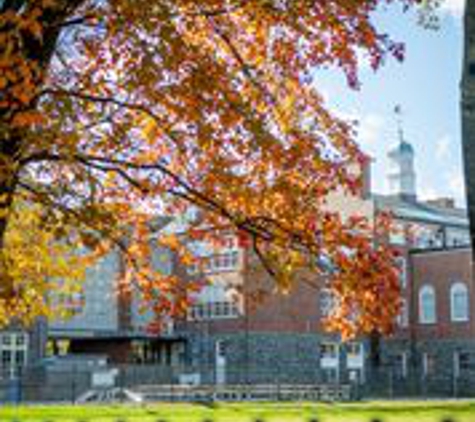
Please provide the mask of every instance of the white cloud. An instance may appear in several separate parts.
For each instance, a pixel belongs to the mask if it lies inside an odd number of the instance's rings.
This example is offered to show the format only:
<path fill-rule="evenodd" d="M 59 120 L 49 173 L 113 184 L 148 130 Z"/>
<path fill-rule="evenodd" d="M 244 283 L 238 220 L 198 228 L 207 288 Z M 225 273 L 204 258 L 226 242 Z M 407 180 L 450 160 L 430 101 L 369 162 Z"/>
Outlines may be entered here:
<path fill-rule="evenodd" d="M 445 182 L 445 189 L 443 189 L 443 192 L 439 192 L 438 196 L 447 196 L 453 198 L 456 202 L 458 206 L 464 207 L 466 202 L 465 183 L 463 173 L 461 168 L 453 168 L 444 173 L 443 179 Z"/>
<path fill-rule="evenodd" d="M 357 135 L 356 140 L 363 151 L 372 155 L 376 153 L 377 147 L 385 138 L 384 129 L 385 129 L 386 121 L 382 115 L 372 112 L 364 114 L 359 114 L 354 111 L 346 112 L 348 111 L 339 111 L 335 114 L 340 118 L 350 123 L 354 123 Z"/>
<path fill-rule="evenodd" d="M 461 170 L 459 171 L 452 171 L 447 174 L 446 178 L 448 182 L 448 186 L 450 191 L 455 197 L 460 198 L 465 195 L 465 184 L 463 175 Z"/>
<path fill-rule="evenodd" d="M 357 53 L 356 58 L 357 56 L 358 66 L 358 70 L 361 72 L 372 70 L 371 65 L 371 58 L 367 51 L 362 49 L 357 49 L 356 51 Z"/>
<path fill-rule="evenodd" d="M 452 138 L 448 135 L 444 135 L 436 141 L 435 150 L 435 155 L 438 160 L 442 161 L 449 157 L 450 147 L 453 142 Z"/>
<path fill-rule="evenodd" d="M 425 186 L 418 187 L 418 197 L 422 200 L 427 200 L 434 199 L 440 196 L 441 196 L 432 186 L 424 185 Z"/>
<path fill-rule="evenodd" d="M 385 125 L 385 121 L 384 117 L 378 114 L 374 113 L 370 113 L 363 116 L 359 119 L 358 129 L 358 140 L 362 146 L 367 146 L 375 144 L 379 140 L 381 140 L 382 132 Z"/>
<path fill-rule="evenodd" d="M 441 0 L 441 11 L 450 15 L 456 18 L 460 18 L 463 14 L 465 7 L 466 0 Z"/>
<path fill-rule="evenodd" d="M 423 182 L 423 186 L 418 186 L 418 197 L 422 200 L 428 200 L 443 197 L 448 197 L 453 198 L 458 206 L 464 206 L 465 202 L 465 187 L 463 175 L 461 169 L 451 169 L 444 174 L 442 179 L 444 183 L 437 187 L 428 183 L 427 180 L 417 180 Z"/>

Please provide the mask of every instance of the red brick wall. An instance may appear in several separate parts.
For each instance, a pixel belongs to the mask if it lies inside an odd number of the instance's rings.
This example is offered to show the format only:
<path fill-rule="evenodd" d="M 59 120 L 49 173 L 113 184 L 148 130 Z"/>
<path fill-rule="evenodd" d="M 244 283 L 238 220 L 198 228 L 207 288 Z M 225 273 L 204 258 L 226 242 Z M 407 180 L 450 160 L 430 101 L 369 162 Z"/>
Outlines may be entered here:
<path fill-rule="evenodd" d="M 430 251 L 411 254 L 412 267 L 412 281 L 409 285 L 414 290 L 411 290 L 413 300 L 412 313 L 412 318 L 414 333 L 418 338 L 468 338 L 475 335 L 475 326 L 473 318 L 474 313 L 475 293 L 472 279 L 471 258 L 471 251 L 467 249 L 453 249 L 444 251 Z M 453 282 L 464 282 L 469 290 L 469 301 L 470 309 L 468 322 L 452 322 L 450 312 L 450 289 Z M 419 324 L 419 289 L 425 284 L 430 284 L 434 287 L 436 296 L 436 312 L 437 320 L 436 324 Z"/>
<path fill-rule="evenodd" d="M 322 331 L 320 319 L 319 285 L 323 282 L 314 274 L 308 274 L 300 276 L 294 287 L 286 294 L 278 291 L 276 284 L 260 265 L 253 261 L 242 272 L 245 316 L 237 319 L 226 319 L 201 322 L 188 322 L 187 325 L 198 329 L 216 333 L 235 332 L 241 330 L 264 332 L 283 332 L 306 333 Z"/>
<path fill-rule="evenodd" d="M 475 313 L 475 290 L 471 276 L 471 252 L 467 249 L 454 249 L 446 251 L 431 251 L 410 253 L 401 247 L 400 253 L 406 260 L 406 287 L 401 293 L 405 297 L 409 308 L 409 323 L 407 327 L 399 327 L 394 334 L 394 338 L 405 338 L 416 337 L 421 339 L 438 338 L 469 338 L 475 336 L 475 324 L 472 317 Z M 196 328 L 205 329 L 211 333 L 244 331 L 279 332 L 295 332 L 306 333 L 323 331 L 320 314 L 320 306 L 318 286 L 324 281 L 315 276 L 307 277 L 309 283 L 305 282 L 303 276 L 287 296 L 276 292 L 276 285 L 264 271 L 253 266 L 252 271 L 244 271 L 243 276 L 246 299 L 246 317 L 230 320 L 216 320 L 193 324 Z M 465 282 L 469 290 L 470 317 L 469 322 L 452 322 L 450 316 L 450 287 L 453 282 Z M 427 282 L 434 286 L 436 294 L 436 305 L 437 323 L 427 325 L 419 323 L 419 288 Z"/>

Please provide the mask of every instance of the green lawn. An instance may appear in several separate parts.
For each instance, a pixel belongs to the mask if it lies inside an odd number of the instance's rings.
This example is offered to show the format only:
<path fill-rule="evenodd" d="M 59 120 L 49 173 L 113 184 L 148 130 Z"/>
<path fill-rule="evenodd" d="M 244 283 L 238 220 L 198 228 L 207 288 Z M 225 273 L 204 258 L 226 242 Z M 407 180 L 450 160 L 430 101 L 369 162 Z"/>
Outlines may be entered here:
<path fill-rule="evenodd" d="M 163 419 L 169 422 L 201 422 L 206 419 L 211 419 L 217 422 L 250 422 L 260 419 L 270 422 L 306 422 L 315 417 L 322 422 L 368 422 L 375 417 L 387 422 L 439 422 L 449 416 L 458 422 L 475 422 L 475 402 L 455 402 L 429 401 L 427 402 L 374 402 L 351 404 L 277 403 L 216 404 L 212 407 L 197 405 L 175 404 L 160 404 L 137 406 L 126 405 L 92 406 L 34 406 L 0 407 L 0 421 L 39 421 L 44 422 L 77 421 L 110 422 L 118 420 L 133 422 L 156 422 Z"/>

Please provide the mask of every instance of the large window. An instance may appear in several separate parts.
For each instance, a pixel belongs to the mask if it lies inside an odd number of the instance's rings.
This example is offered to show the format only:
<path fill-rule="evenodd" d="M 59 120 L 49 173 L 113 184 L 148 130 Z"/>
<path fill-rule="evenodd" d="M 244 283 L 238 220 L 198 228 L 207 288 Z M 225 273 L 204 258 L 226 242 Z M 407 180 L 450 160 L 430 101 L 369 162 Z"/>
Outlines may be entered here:
<path fill-rule="evenodd" d="M 18 332 L 7 332 L 0 334 L 0 363 L 2 371 L 1 374 L 8 377 L 13 377 L 17 376 L 22 367 L 26 365 L 27 361 L 28 337 L 26 333 Z"/>
<path fill-rule="evenodd" d="M 455 322 L 459 322 L 468 321 L 469 317 L 469 306 L 468 291 L 467 286 L 463 283 L 456 283 L 452 284 L 450 291 L 451 316 L 451 320 Z"/>
<path fill-rule="evenodd" d="M 425 324 L 432 324 L 436 322 L 436 297 L 434 288 L 430 285 L 424 285 L 419 292 L 419 319 L 420 323 Z"/>
<path fill-rule="evenodd" d="M 224 319 L 235 318 L 239 316 L 239 311 L 238 304 L 234 302 L 230 301 L 215 301 L 213 302 L 201 303 L 197 303 L 192 305 L 189 310 L 189 319 L 195 321 L 218 319 Z"/>
<path fill-rule="evenodd" d="M 238 251 L 229 251 L 223 253 L 199 258 L 192 264 L 188 268 L 188 273 L 192 275 L 201 272 L 208 273 L 229 271 L 233 271 L 238 269 L 239 260 L 239 256 Z"/>

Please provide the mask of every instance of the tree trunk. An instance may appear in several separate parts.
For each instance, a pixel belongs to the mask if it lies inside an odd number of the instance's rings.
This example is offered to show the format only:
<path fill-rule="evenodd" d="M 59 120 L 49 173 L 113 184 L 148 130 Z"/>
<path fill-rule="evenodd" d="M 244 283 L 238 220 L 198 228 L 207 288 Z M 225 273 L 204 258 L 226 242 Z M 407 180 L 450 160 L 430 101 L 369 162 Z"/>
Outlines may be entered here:
<path fill-rule="evenodd" d="M 15 130 L 11 131 L 5 130 L 0 138 L 0 298 L 7 299 L 12 297 L 14 293 L 14 287 L 13 282 L 8 275 L 4 253 L 5 237 L 8 225 L 10 211 L 13 203 L 17 180 L 17 172 L 19 155 L 21 147 L 21 135 Z M 0 123 L 4 114 L 0 108 Z"/>
<path fill-rule="evenodd" d="M 464 24 L 464 50 L 463 69 L 461 87 L 461 105 L 462 127 L 462 140 L 465 180 L 467 195 L 467 200 L 468 214 L 470 226 L 470 237 L 472 248 L 472 261 L 475 261 L 475 234 L 475 0 L 467 0 L 466 5 Z"/>
<path fill-rule="evenodd" d="M 22 130 L 12 125 L 15 114 L 33 110 L 38 106 L 33 95 L 29 103 L 19 105 L 14 93 L 15 84 L 21 83 L 21 77 L 18 82 L 10 82 L 0 94 L 2 101 L 0 108 L 0 298 L 11 298 L 14 294 L 14 287 L 13 282 L 9 277 L 3 252 L 5 245 L 5 235 L 8 227 L 9 215 L 14 199 L 18 176 L 20 169 L 18 165 L 21 159 L 22 141 Z M 8 33 L 12 31 L 17 34 L 16 43 L 0 45 L 0 57 L 7 50 L 13 51 L 32 65 L 32 69 L 41 69 L 36 74 L 35 86 L 39 91 L 49 68 L 50 64 L 63 23 L 86 0 L 63 0 L 51 4 L 43 10 L 41 15 L 38 19 L 42 29 L 40 38 L 31 32 L 12 23 L 3 24 L 0 28 L 0 32 Z M 18 13 L 22 9 L 24 13 L 28 13 L 29 2 L 25 0 L 7 0 L 0 3 L 0 15 L 8 13 Z"/>

